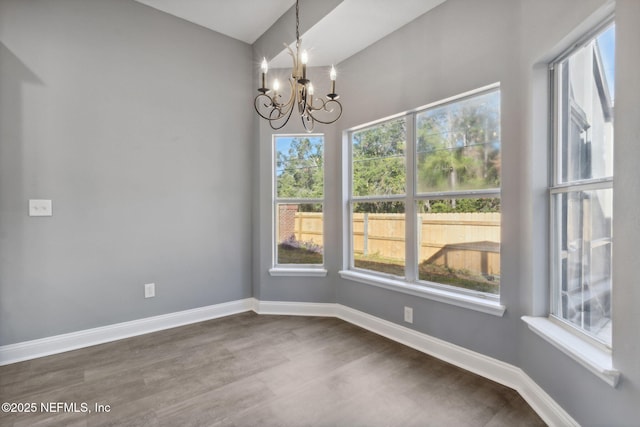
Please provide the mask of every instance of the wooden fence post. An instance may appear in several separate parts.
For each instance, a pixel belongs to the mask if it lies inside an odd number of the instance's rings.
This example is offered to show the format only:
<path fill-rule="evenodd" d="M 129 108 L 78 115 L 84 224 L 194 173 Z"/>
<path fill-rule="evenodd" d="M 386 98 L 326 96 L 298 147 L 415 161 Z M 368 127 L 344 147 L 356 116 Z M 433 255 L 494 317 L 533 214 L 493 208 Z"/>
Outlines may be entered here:
<path fill-rule="evenodd" d="M 363 218 L 363 255 L 368 255 L 368 212 L 365 212 Z"/>

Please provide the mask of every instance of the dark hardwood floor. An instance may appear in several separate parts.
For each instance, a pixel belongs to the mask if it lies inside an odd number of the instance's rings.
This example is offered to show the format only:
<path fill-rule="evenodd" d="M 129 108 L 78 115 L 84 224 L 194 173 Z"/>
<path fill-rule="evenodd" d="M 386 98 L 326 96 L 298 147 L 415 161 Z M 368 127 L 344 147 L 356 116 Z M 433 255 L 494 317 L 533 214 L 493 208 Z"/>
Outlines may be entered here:
<path fill-rule="evenodd" d="M 0 401 L 37 406 L 35 413 L 0 413 L 0 426 L 373 426 L 539 426 L 545 424 L 515 391 L 335 318 L 272 316 L 245 313 L 47 357 L 0 367 Z M 96 404 L 106 412 L 96 412 Z"/>

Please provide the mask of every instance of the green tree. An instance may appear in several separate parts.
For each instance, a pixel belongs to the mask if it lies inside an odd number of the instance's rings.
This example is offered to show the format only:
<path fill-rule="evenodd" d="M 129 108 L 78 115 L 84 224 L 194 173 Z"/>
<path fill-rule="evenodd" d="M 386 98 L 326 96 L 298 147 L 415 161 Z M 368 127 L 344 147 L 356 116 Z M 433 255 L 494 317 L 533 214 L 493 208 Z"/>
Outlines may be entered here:
<path fill-rule="evenodd" d="M 288 146 L 278 147 L 276 154 L 277 183 L 276 187 L 278 198 L 291 198 L 295 199 L 316 198 L 322 198 L 324 189 L 324 168 L 323 143 L 321 138 L 298 137 L 292 140 Z M 302 204 L 300 210 L 318 210 L 318 205 L 310 204 Z"/>
<path fill-rule="evenodd" d="M 499 97 L 498 93 L 489 93 L 478 98 L 474 98 L 427 111 L 417 117 L 417 146 L 418 177 L 417 188 L 420 193 L 439 191 L 448 191 L 496 188 L 500 186 L 500 150 Z M 441 211 L 459 212 L 459 201 L 452 199 L 444 206 L 442 201 L 425 203 L 426 210 L 437 209 Z M 488 202 L 477 206 L 478 210 L 485 211 L 491 207 L 498 209 L 500 203 Z M 464 203 L 466 211 L 475 211 L 469 203 Z"/>
<path fill-rule="evenodd" d="M 357 196 L 374 196 L 401 195 L 405 193 L 406 170 L 405 161 L 406 137 L 406 121 L 402 119 L 384 123 L 355 133 L 353 137 L 353 194 Z M 355 212 L 378 212 L 397 213 L 405 211 L 402 202 L 376 202 L 374 203 L 358 203 L 355 208 Z"/>

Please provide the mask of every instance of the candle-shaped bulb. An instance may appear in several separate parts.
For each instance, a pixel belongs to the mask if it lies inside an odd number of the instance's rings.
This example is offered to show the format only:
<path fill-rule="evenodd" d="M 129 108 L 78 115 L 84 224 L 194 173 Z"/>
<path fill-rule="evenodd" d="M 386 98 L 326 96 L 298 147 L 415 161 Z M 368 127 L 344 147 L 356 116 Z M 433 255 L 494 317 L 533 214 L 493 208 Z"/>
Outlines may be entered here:
<path fill-rule="evenodd" d="M 334 97 L 336 96 L 336 81 L 337 73 L 334 66 L 332 64 L 330 72 L 331 86 L 331 95 Z M 335 99 L 334 98 L 330 98 L 333 99 Z"/>
<path fill-rule="evenodd" d="M 314 89 L 312 84 L 310 82 L 307 89 L 309 95 L 308 104 L 311 107 L 313 107 L 314 93 Z"/>
<path fill-rule="evenodd" d="M 277 92 L 279 89 L 279 82 L 276 78 L 275 80 L 274 78 L 273 87 L 274 92 Z"/>
<path fill-rule="evenodd" d="M 308 62 L 308 54 L 306 50 L 303 50 L 301 56 L 301 61 L 303 65 L 306 65 Z"/>
<path fill-rule="evenodd" d="M 266 90 L 266 76 L 268 69 L 268 64 L 266 58 L 263 58 L 263 60 L 261 64 L 261 71 L 262 69 L 261 78 L 261 87 L 260 91 L 264 93 Z"/>

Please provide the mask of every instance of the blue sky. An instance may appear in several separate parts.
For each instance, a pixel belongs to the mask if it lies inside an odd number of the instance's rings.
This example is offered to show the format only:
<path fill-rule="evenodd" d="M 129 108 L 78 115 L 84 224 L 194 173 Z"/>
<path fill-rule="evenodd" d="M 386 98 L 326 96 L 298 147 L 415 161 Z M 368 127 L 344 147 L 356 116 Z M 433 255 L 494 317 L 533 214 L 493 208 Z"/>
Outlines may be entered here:
<path fill-rule="evenodd" d="M 613 25 L 604 32 L 598 36 L 597 40 L 603 62 L 604 69 L 609 87 L 610 94 L 614 99 L 615 78 L 614 80 L 615 66 L 615 25 Z"/>
<path fill-rule="evenodd" d="M 281 152 L 287 155 L 292 144 L 293 140 L 300 138 L 300 136 L 279 136 L 275 138 L 276 153 Z M 320 144 L 322 143 L 322 136 L 312 135 L 307 136 L 303 134 L 302 138 L 308 138 L 313 145 Z M 281 174 L 285 167 L 283 166 L 277 168 L 277 177 Z"/>

